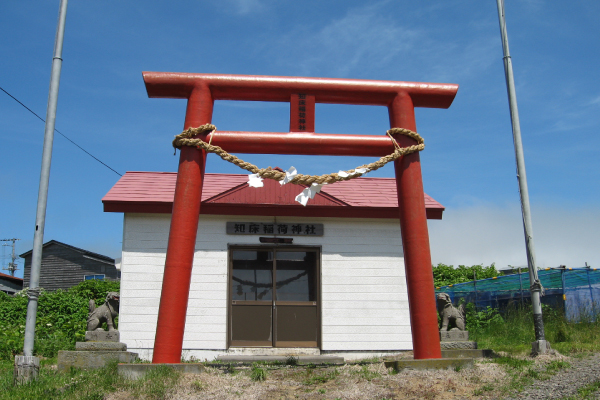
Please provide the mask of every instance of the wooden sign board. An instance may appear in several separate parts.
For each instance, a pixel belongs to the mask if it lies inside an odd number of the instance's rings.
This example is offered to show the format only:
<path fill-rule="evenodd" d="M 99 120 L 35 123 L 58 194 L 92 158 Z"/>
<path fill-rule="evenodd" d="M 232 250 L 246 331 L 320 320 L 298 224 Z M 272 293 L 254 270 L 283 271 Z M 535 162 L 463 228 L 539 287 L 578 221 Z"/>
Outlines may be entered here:
<path fill-rule="evenodd" d="M 298 236 L 324 236 L 324 228 L 323 224 L 313 223 L 269 223 L 247 222 L 226 222 L 226 234 L 231 235 L 275 235 Z"/>

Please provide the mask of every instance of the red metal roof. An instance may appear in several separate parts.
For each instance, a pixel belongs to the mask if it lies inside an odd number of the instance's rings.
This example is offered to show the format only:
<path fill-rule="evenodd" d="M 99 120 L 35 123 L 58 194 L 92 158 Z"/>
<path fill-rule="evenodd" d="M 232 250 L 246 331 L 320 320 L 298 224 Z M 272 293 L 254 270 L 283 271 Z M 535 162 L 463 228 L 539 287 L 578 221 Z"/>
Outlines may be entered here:
<path fill-rule="evenodd" d="M 359 178 L 324 186 L 319 194 L 304 207 L 293 199 L 302 191 L 302 186 L 290 184 L 283 186 L 273 180 L 265 179 L 263 188 L 252 188 L 247 185 L 248 174 L 206 174 L 203 186 L 201 214 L 232 215 L 305 216 L 363 218 L 399 218 L 395 178 Z M 105 212 L 171 213 L 177 174 L 162 172 L 127 172 L 110 190 L 102 200 Z M 426 210 L 428 219 L 441 219 L 444 207 L 425 193 Z"/>

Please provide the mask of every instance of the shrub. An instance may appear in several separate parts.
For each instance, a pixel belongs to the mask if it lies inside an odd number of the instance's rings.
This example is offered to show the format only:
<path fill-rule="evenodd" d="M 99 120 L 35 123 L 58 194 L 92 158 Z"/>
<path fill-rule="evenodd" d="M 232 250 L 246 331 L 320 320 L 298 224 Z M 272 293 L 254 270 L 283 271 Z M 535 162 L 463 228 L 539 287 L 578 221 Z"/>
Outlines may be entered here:
<path fill-rule="evenodd" d="M 504 324 L 504 320 L 497 309 L 492 308 L 488 306 L 485 310 L 477 311 L 473 303 L 468 303 L 465 308 L 466 318 L 466 327 L 468 331 L 477 332 L 483 331 L 498 325 Z"/>
<path fill-rule="evenodd" d="M 454 284 L 473 281 L 476 275 L 477 280 L 491 278 L 499 275 L 494 263 L 488 267 L 480 265 L 474 265 L 470 267 L 459 265 L 456 269 L 451 265 L 440 264 L 432 267 L 435 287 L 439 287 Z"/>
<path fill-rule="evenodd" d="M 108 281 L 92 280 L 83 282 L 65 291 L 59 290 L 52 292 L 42 291 L 39 298 L 36 322 L 36 336 L 34 346 L 34 353 L 46 357 L 56 357 L 58 350 L 74 349 L 76 340 L 84 339 L 88 312 L 88 304 L 90 299 L 94 299 L 97 305 L 103 304 L 108 291 L 119 291 L 120 281 Z M 28 299 L 26 289 L 12 296 L 12 297 L 0 291 L 0 359 L 8 360 L 22 351 Z"/>

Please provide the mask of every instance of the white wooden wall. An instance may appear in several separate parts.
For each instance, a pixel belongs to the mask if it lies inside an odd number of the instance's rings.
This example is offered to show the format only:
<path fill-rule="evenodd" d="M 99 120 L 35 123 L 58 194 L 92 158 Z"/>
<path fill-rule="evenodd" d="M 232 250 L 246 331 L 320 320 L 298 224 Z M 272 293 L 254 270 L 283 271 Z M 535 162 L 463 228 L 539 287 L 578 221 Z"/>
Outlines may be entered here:
<path fill-rule="evenodd" d="M 321 291 L 322 297 L 322 351 L 379 351 L 412 350 L 412 343 L 400 230 L 398 220 L 279 217 L 276 222 L 324 223 L 324 237 L 294 237 L 294 245 L 322 245 Z M 124 220 L 120 316 L 118 321 L 122 340 L 133 351 L 153 348 L 167 242 L 170 224 L 170 214 L 126 214 Z M 201 216 L 197 239 L 183 347 L 185 351 L 226 350 L 227 278 L 227 244 L 258 244 L 258 236 L 225 235 L 226 221 L 274 222 L 273 217 Z"/>

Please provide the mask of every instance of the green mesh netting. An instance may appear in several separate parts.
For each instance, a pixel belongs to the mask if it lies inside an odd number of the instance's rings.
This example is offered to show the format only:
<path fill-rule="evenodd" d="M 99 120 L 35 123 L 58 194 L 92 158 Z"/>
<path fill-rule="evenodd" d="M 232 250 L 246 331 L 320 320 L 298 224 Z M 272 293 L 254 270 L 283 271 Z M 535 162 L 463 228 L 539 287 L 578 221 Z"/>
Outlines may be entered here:
<path fill-rule="evenodd" d="M 594 320 L 600 312 L 600 270 L 588 268 L 576 269 L 555 268 L 538 271 L 538 276 L 546 293 L 542 298 L 542 303 L 554 306 L 564 307 L 567 319 L 571 321 L 577 321 L 583 318 Z M 504 308 L 512 304 L 525 304 L 530 302 L 530 294 L 529 290 L 530 282 L 528 272 L 523 272 L 499 277 L 463 283 L 436 288 L 436 293 L 444 292 L 449 294 L 455 305 L 462 299 L 474 303 L 477 309 L 483 309 L 487 307 Z"/>

